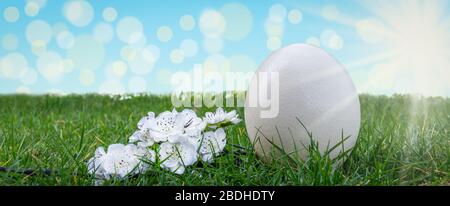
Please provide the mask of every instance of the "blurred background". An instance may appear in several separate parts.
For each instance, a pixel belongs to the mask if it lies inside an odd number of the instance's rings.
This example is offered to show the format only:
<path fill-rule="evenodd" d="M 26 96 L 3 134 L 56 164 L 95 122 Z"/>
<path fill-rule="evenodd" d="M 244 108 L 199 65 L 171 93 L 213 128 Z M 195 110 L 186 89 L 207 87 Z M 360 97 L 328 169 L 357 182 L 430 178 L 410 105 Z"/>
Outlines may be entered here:
<path fill-rule="evenodd" d="M 147 92 L 156 93 L 170 93 L 173 88 L 170 83 L 171 74 L 180 71 L 191 71 L 196 64 L 202 64 L 205 72 L 252 71 L 273 51 L 292 43 L 306 43 L 318 46 L 329 52 L 345 66 L 360 93 L 382 94 L 407 93 L 429 96 L 450 96 L 450 6 L 448 1 L 431 0 L 337 1 L 295 1 L 291 0 L 273 1 L 248 0 L 244 1 L 212 1 L 198 0 L 194 1 L 168 0 L 163 1 L 117 0 L 76 0 L 60 1 L 38 0 L 0 0 L 0 94 L 21 93 L 39 94 L 46 93 L 111 93 L 115 94 Z"/>

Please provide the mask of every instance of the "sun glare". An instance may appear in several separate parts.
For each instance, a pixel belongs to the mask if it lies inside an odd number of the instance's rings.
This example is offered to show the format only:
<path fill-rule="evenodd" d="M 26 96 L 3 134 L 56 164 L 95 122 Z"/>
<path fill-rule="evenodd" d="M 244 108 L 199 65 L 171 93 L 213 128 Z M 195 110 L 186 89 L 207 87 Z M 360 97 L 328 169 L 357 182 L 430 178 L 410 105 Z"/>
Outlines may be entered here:
<path fill-rule="evenodd" d="M 382 53 L 395 53 L 387 58 L 378 60 L 379 65 L 374 68 L 365 87 L 370 91 L 374 86 L 383 90 L 382 81 L 392 82 L 395 79 L 394 88 L 383 88 L 386 89 L 393 89 L 393 92 L 400 92 L 415 93 L 434 96 L 441 95 L 448 95 L 450 90 L 450 17 L 445 15 L 445 9 L 448 8 L 445 1 L 429 0 L 425 1 L 413 0 L 411 1 L 368 1 L 363 5 L 375 14 L 376 18 L 362 20 L 356 23 L 356 28 L 363 40 L 373 44 L 378 44 L 384 48 Z M 382 54 L 376 54 L 373 56 L 379 56 Z M 381 79 L 377 77 L 384 77 Z"/>

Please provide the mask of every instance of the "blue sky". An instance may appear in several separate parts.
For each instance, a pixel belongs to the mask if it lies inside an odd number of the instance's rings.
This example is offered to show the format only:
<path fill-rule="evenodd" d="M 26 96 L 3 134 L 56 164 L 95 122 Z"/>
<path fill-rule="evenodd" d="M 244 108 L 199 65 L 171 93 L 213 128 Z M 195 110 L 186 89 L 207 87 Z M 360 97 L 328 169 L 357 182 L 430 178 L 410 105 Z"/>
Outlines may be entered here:
<path fill-rule="evenodd" d="M 0 93 L 26 92 L 31 93 L 61 92 L 68 93 L 107 92 L 144 92 L 163 93 L 171 91 L 168 75 L 178 71 L 189 71 L 197 64 L 222 65 L 224 61 L 230 64 L 233 71 L 243 71 L 254 70 L 274 49 L 294 43 L 318 44 L 338 59 L 346 68 L 360 92 L 379 94 L 406 93 L 417 93 L 436 96 L 450 96 L 450 64 L 448 60 L 450 48 L 450 10 L 445 1 L 292 1 L 202 1 L 186 1 L 94 0 L 90 1 L 2 0 L 0 4 L 0 42 Z M 150 62 L 129 59 L 130 50 L 132 54 L 152 56 Z M 184 15 L 187 23 L 181 26 L 180 20 Z M 142 24 L 143 31 L 132 25 Z M 189 24 L 189 20 L 194 20 L 195 26 Z M 134 31 L 135 36 L 128 33 Z"/>

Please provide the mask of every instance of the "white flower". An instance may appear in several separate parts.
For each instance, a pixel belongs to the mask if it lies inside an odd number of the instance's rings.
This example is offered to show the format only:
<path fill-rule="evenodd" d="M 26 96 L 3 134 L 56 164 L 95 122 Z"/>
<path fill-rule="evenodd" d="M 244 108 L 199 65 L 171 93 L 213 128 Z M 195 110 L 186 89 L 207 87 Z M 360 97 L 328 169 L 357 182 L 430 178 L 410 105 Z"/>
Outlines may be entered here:
<path fill-rule="evenodd" d="M 161 167 L 169 170 L 178 174 L 183 174 L 185 170 L 185 166 L 193 165 L 197 160 L 198 155 L 193 145 L 189 144 L 183 143 L 172 144 L 168 142 L 165 142 L 160 145 L 159 152 L 159 158 L 161 162 Z"/>
<path fill-rule="evenodd" d="M 184 109 L 183 111 L 177 114 L 177 119 L 181 119 L 180 120 L 183 124 L 183 131 L 181 134 L 169 136 L 167 140 L 171 143 L 189 142 L 195 146 L 197 141 L 201 136 L 202 131 L 204 130 L 206 126 L 206 122 L 204 122 L 201 118 L 197 117 L 196 113 L 193 111 L 189 109 Z"/>
<path fill-rule="evenodd" d="M 137 130 L 137 131 L 133 133 L 133 135 L 129 138 L 129 142 L 132 143 L 137 143 L 137 146 L 145 148 L 152 146 L 155 142 L 153 138 L 151 136 L 148 130 Z"/>
<path fill-rule="evenodd" d="M 95 175 L 98 179 L 108 179 L 114 176 L 122 178 L 129 174 L 136 174 L 144 171 L 148 168 L 148 164 L 143 161 L 155 161 L 155 151 L 145 149 L 132 144 L 125 145 L 121 144 L 113 144 L 108 147 L 107 153 L 102 147 L 97 148 L 95 152 L 95 156 L 91 158 L 88 162 L 88 172 Z"/>
<path fill-rule="evenodd" d="M 150 135 L 149 126 L 150 121 L 156 118 L 153 112 L 149 112 L 147 116 L 142 118 L 138 123 L 137 126 L 139 130 L 133 133 L 133 135 L 129 138 L 129 142 L 132 143 L 136 143 L 140 147 L 144 147 L 144 148 L 152 146 L 155 142 L 154 138 Z"/>
<path fill-rule="evenodd" d="M 205 115 L 204 120 L 210 125 L 209 127 L 215 129 L 213 128 L 217 128 L 217 124 L 230 122 L 233 124 L 237 124 L 241 121 L 238 117 L 236 110 L 229 112 L 228 113 L 223 110 L 224 109 L 220 107 L 218 108 L 217 108 L 215 113 L 209 112 L 205 113 Z"/>
<path fill-rule="evenodd" d="M 225 117 L 226 120 L 234 124 L 237 124 L 242 120 L 238 118 L 238 114 L 237 114 L 236 110 L 234 110 L 232 111 L 227 113 Z"/>
<path fill-rule="evenodd" d="M 163 142 L 168 141 L 169 137 L 173 136 L 177 137 L 184 133 L 184 117 L 178 114 L 178 113 L 175 109 L 171 112 L 167 111 L 159 114 L 156 118 L 148 120 L 148 127 L 150 134 L 156 142 Z"/>
<path fill-rule="evenodd" d="M 155 142 L 163 142 L 168 141 L 172 143 L 177 143 L 185 141 L 196 141 L 199 137 L 206 126 L 206 122 L 199 118 L 193 110 L 185 109 L 179 113 L 174 109 L 172 112 L 167 111 L 160 114 L 155 118 L 154 113 L 149 113 L 149 116 L 145 117 L 138 123 L 138 127 L 141 132 L 137 133 L 131 137 L 130 136 L 130 141 L 136 142 L 144 142 L 143 145 L 151 145 Z M 195 140 L 188 140 L 193 139 Z"/>
<path fill-rule="evenodd" d="M 225 147 L 226 143 L 226 135 L 225 131 L 221 128 L 220 128 L 213 132 L 211 131 L 203 133 L 203 138 L 201 139 L 199 153 L 201 156 L 203 161 L 210 162 L 212 162 L 214 156 L 216 156 L 222 152 Z"/>
<path fill-rule="evenodd" d="M 148 112 L 147 116 L 143 117 L 138 123 L 137 126 L 139 130 L 148 130 L 150 127 L 149 122 L 155 119 L 155 114 L 152 112 Z"/>
<path fill-rule="evenodd" d="M 94 157 L 89 160 L 88 165 L 88 172 L 95 175 L 99 179 L 103 180 L 113 177 L 117 177 L 122 178 L 128 175 L 141 173 L 148 169 L 150 162 L 155 162 L 155 151 L 147 149 L 157 143 L 158 153 L 158 161 L 163 169 L 167 169 L 177 174 L 184 174 L 186 166 L 192 165 L 197 161 L 199 156 L 206 162 L 212 162 L 214 157 L 221 153 L 224 149 L 226 144 L 226 132 L 221 128 L 231 124 L 236 124 L 241 121 L 238 117 L 236 111 L 227 112 L 218 107 L 215 113 L 207 112 L 203 119 L 197 116 L 193 110 L 188 109 L 178 112 L 174 109 L 171 111 L 162 112 L 157 116 L 151 111 L 137 123 L 138 130 L 129 137 L 129 142 L 132 143 L 127 145 L 117 144 L 110 145 L 107 152 L 101 147 L 96 150 Z M 211 128 L 217 129 L 214 131 L 204 132 L 207 125 Z"/>
<path fill-rule="evenodd" d="M 184 109 L 179 115 L 184 116 L 184 124 L 185 134 L 189 136 L 196 136 L 200 135 L 203 130 L 204 130 L 206 126 L 206 122 L 204 122 L 201 118 L 197 117 L 196 113 L 192 110 L 188 109 Z"/>

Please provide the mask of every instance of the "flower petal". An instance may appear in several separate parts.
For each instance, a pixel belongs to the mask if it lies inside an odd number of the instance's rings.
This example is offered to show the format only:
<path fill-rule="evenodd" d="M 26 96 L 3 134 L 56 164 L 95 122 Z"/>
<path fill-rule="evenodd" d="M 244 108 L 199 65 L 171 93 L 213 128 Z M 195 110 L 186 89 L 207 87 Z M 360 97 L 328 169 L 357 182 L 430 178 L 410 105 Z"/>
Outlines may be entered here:
<path fill-rule="evenodd" d="M 133 174 L 141 172 L 147 167 L 142 161 L 141 163 L 141 158 L 147 155 L 147 150 L 132 144 L 125 145 L 121 144 L 113 144 L 108 147 L 107 153 L 101 157 L 100 161 L 94 160 L 94 164 L 88 165 L 92 170 L 92 166 L 101 165 L 97 168 L 102 169 L 99 171 L 95 171 L 96 177 L 102 178 L 108 178 L 112 176 L 116 176 L 122 178 L 132 172 Z"/>
<path fill-rule="evenodd" d="M 129 137 L 129 142 L 132 143 L 136 142 L 141 141 L 142 138 L 141 137 L 142 134 L 141 131 L 137 130 L 139 131 L 135 131 L 132 135 L 132 136 Z"/>
<path fill-rule="evenodd" d="M 156 155 L 155 151 L 151 150 L 148 150 L 148 154 L 147 158 L 152 162 L 155 162 L 156 160 Z"/>
<path fill-rule="evenodd" d="M 179 115 L 176 115 L 175 120 L 174 119 L 172 130 L 176 131 L 180 131 L 180 132 L 184 129 L 185 125 L 185 122 L 188 121 L 188 117 L 180 113 Z"/>
<path fill-rule="evenodd" d="M 158 131 L 164 133 L 170 133 L 173 128 L 174 128 L 177 115 L 175 113 L 166 111 L 167 112 L 160 113 L 154 120 L 149 123 L 149 129 L 154 131 Z"/>
<path fill-rule="evenodd" d="M 168 141 L 173 144 L 181 142 L 184 138 L 184 137 L 185 136 L 181 135 L 175 134 L 177 135 L 172 135 L 168 137 Z"/>
<path fill-rule="evenodd" d="M 176 174 L 181 175 L 185 172 L 185 167 L 182 165 L 178 165 L 180 166 L 170 168 L 170 170 Z"/>
<path fill-rule="evenodd" d="M 208 154 L 203 154 L 202 156 L 202 160 L 205 162 L 211 163 L 213 160 L 213 155 L 210 153 L 206 153 Z"/>
<path fill-rule="evenodd" d="M 194 146 L 189 143 L 185 142 L 182 143 L 178 145 L 178 151 L 181 157 L 182 162 L 181 163 L 185 166 L 193 165 L 197 160 L 197 155 L 198 155 Z"/>
<path fill-rule="evenodd" d="M 236 110 L 235 110 L 228 112 L 225 116 L 226 119 L 229 120 L 235 117 L 236 117 Z"/>
<path fill-rule="evenodd" d="M 204 133 L 199 152 L 201 155 L 212 154 L 216 155 L 223 151 L 225 147 L 226 143 L 226 135 L 225 131 L 221 128 L 220 128 L 213 132 L 206 132 Z"/>
<path fill-rule="evenodd" d="M 226 144 L 226 134 L 223 128 L 220 128 L 218 129 L 214 132 L 215 134 L 215 140 L 218 145 L 218 151 L 215 152 L 222 152 Z"/>
<path fill-rule="evenodd" d="M 150 123 L 155 117 L 153 112 L 149 112 L 148 115 L 142 118 L 141 119 L 138 123 L 137 125 L 138 129 L 142 130 L 147 129 L 149 129 L 150 125 Z"/>
<path fill-rule="evenodd" d="M 220 116 L 225 116 L 225 112 L 222 107 L 218 107 L 216 110 L 216 114 L 214 115 L 219 116 L 222 117 Z"/>
<path fill-rule="evenodd" d="M 157 131 L 150 130 L 149 132 L 150 134 L 153 138 L 155 142 L 162 142 L 167 141 L 168 137 L 168 135 L 164 133 Z"/>
<path fill-rule="evenodd" d="M 95 156 L 96 158 L 100 158 L 104 156 L 106 153 L 103 147 L 98 147 L 95 152 Z"/>
<path fill-rule="evenodd" d="M 109 153 L 113 153 L 117 152 L 119 153 L 121 152 L 125 149 L 125 145 L 121 144 L 111 144 L 110 146 L 109 144 L 108 151 L 108 155 Z"/>
<path fill-rule="evenodd" d="M 237 124 L 241 122 L 241 119 L 237 118 L 233 118 L 230 120 L 233 124 Z"/>
<path fill-rule="evenodd" d="M 214 113 L 210 112 L 206 112 L 205 115 L 204 119 L 207 123 L 211 124 L 215 124 L 216 123 L 215 121 L 215 117 Z"/>
<path fill-rule="evenodd" d="M 161 166 L 167 168 L 173 167 L 177 165 L 179 163 L 177 154 L 174 153 L 175 150 L 174 145 L 170 144 L 172 143 L 165 142 L 161 144 L 159 150 L 159 158 L 161 162 Z"/>

